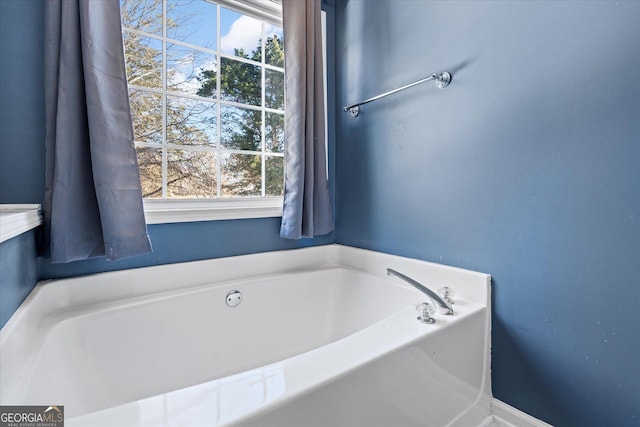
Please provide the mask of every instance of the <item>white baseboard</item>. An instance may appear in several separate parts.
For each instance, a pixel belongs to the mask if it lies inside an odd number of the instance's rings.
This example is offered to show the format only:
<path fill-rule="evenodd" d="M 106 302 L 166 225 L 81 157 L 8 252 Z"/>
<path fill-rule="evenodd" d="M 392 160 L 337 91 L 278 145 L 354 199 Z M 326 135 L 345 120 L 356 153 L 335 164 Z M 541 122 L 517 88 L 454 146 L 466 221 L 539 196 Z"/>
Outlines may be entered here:
<path fill-rule="evenodd" d="M 497 399 L 492 399 L 491 406 L 491 412 L 494 418 L 500 425 L 504 425 L 504 427 L 553 427 L 553 426 L 532 416 L 513 407 Z"/>

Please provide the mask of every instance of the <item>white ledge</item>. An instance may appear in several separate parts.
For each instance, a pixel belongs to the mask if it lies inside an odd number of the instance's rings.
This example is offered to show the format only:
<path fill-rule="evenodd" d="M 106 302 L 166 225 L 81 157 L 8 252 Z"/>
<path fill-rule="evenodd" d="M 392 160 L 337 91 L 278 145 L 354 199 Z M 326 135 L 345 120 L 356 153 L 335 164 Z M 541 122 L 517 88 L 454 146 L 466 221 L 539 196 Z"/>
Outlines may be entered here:
<path fill-rule="evenodd" d="M 26 232 L 40 225 L 43 221 L 40 205 L 36 204 L 4 204 L 0 206 L 0 243 Z"/>
<path fill-rule="evenodd" d="M 144 199 L 145 216 L 147 224 L 186 222 L 237 219 L 258 218 L 277 217 L 282 216 L 283 197 L 268 197 L 266 198 L 224 199 L 202 199 L 168 200 Z"/>

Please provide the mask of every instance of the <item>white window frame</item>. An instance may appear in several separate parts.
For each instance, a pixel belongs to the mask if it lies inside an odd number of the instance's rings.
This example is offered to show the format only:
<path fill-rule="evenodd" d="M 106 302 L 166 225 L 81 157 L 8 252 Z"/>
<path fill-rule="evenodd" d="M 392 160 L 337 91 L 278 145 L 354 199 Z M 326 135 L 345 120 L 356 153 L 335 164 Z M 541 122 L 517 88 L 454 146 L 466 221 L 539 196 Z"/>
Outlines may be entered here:
<path fill-rule="evenodd" d="M 143 199 L 145 215 L 147 224 L 156 224 L 220 220 L 281 217 L 283 210 L 283 196 L 275 197 L 218 198 L 214 199 Z M 214 0 L 220 5 L 250 16 L 260 19 L 275 25 L 282 26 L 281 7 L 281 0 Z M 323 52 L 325 68 L 324 72 L 325 104 L 325 127 L 327 126 L 326 83 L 326 13 L 322 11 Z"/>

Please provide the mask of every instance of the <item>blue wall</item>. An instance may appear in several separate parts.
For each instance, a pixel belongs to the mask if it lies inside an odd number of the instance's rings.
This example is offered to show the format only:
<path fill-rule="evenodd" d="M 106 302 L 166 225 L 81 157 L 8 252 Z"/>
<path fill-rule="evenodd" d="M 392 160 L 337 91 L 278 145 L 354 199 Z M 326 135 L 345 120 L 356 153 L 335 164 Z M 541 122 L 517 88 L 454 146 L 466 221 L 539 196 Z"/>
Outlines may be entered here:
<path fill-rule="evenodd" d="M 3 326 L 30 292 L 37 281 L 39 272 L 37 259 L 36 248 L 35 230 L 32 230 L 0 243 L 0 328 Z"/>
<path fill-rule="evenodd" d="M 457 2 L 341 0 L 336 5 L 337 102 L 341 107 L 418 79 L 434 71 L 452 71 L 453 84 L 442 91 L 427 83 L 363 107 L 358 119 L 342 112 L 337 121 L 337 242 L 486 272 L 493 275 L 493 390 L 495 397 L 557 426 L 639 426 L 640 417 L 640 175 L 640 2 Z"/>
<path fill-rule="evenodd" d="M 0 1 L 0 203 L 18 204 L 23 203 L 41 203 L 44 191 L 44 108 L 42 96 L 43 88 L 43 61 L 42 38 L 43 7 L 39 1 Z M 0 327 L 2 327 L 39 280 L 38 258 L 36 251 L 36 231 L 30 231 L 0 244 Z"/>
<path fill-rule="evenodd" d="M 0 203 L 40 203 L 44 193 L 44 125 L 43 82 L 43 47 L 42 49 L 44 9 L 41 1 L 29 1 L 1 0 L 0 5 Z"/>
<path fill-rule="evenodd" d="M 47 258 L 40 258 L 40 270 L 41 278 L 58 278 L 106 271 L 215 258 L 276 250 L 280 250 L 334 243 L 334 233 L 312 239 L 288 240 L 279 238 L 280 218 L 267 218 L 226 221 L 192 222 L 186 223 L 151 225 L 148 228 L 153 247 L 153 253 L 119 261 L 107 261 L 101 258 L 62 264 L 51 264 Z"/>

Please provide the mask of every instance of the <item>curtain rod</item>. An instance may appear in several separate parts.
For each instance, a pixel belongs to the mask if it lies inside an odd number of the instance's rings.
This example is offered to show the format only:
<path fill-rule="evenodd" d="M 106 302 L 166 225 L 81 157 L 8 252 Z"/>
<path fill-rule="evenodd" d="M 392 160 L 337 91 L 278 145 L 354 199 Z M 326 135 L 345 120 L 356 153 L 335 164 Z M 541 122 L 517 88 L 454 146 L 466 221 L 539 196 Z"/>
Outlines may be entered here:
<path fill-rule="evenodd" d="M 447 72 L 437 73 L 439 74 L 434 73 L 426 77 L 412 83 L 410 83 L 395 89 L 378 95 L 368 99 L 343 108 L 345 112 L 350 112 L 353 117 L 358 117 L 360 110 L 360 106 L 393 94 L 403 90 L 427 81 L 434 80 L 437 87 L 442 88 L 446 87 L 450 84 L 451 78 L 451 74 Z"/>

